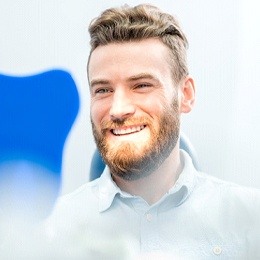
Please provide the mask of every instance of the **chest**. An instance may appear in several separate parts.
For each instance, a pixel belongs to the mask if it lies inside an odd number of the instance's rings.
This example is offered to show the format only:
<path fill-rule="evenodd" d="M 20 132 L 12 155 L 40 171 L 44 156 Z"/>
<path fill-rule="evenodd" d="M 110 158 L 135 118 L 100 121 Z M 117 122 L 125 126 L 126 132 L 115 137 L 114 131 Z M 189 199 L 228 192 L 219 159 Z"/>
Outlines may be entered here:
<path fill-rule="evenodd" d="M 203 257 L 216 257 L 225 259 L 229 257 L 234 258 L 248 257 L 249 254 L 257 254 L 249 248 L 253 247 L 250 238 L 251 234 L 249 230 L 247 232 L 236 224 L 231 225 L 231 220 L 219 216 L 219 214 L 212 212 L 197 212 L 190 209 L 183 210 L 172 209 L 161 212 L 157 209 L 134 209 L 126 205 L 118 205 L 88 221 L 88 232 L 94 237 L 110 237 L 119 238 L 127 243 L 134 244 L 139 251 L 144 254 L 155 252 L 167 252 L 170 254 L 184 258 L 200 259 Z"/>

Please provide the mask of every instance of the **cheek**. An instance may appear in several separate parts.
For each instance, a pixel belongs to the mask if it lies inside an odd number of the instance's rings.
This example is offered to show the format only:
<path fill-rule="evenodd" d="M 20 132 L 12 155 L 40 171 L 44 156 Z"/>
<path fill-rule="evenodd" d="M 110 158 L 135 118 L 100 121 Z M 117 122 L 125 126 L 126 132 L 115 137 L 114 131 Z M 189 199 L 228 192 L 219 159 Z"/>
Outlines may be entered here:
<path fill-rule="evenodd" d="M 109 115 L 109 109 L 105 102 L 97 101 L 93 101 L 91 102 L 90 111 L 91 119 L 96 126 L 100 125 L 100 123 L 103 119 Z"/>
<path fill-rule="evenodd" d="M 102 107 L 95 103 L 91 103 L 90 110 L 91 119 L 96 126 L 97 124 L 100 120 L 102 113 Z"/>
<path fill-rule="evenodd" d="M 144 99 L 142 100 L 142 104 L 141 106 L 143 111 L 144 111 L 148 114 L 153 118 L 157 118 L 159 117 L 164 113 L 165 109 L 169 109 L 170 107 L 170 100 L 168 103 L 168 101 L 163 95 L 162 97 L 158 95 L 156 98 L 150 98 Z"/>

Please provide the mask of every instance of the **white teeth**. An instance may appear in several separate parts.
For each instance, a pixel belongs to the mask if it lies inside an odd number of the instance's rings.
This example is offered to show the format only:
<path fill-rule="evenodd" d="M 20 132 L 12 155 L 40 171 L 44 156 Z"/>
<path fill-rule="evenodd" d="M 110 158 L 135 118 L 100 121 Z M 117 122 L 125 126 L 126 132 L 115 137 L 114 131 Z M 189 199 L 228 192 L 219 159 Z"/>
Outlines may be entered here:
<path fill-rule="evenodd" d="M 112 130 L 113 134 L 118 135 L 123 135 L 132 133 L 137 132 L 138 132 L 144 129 L 145 127 L 143 124 L 142 126 L 132 127 L 131 127 L 124 129 L 114 129 Z"/>

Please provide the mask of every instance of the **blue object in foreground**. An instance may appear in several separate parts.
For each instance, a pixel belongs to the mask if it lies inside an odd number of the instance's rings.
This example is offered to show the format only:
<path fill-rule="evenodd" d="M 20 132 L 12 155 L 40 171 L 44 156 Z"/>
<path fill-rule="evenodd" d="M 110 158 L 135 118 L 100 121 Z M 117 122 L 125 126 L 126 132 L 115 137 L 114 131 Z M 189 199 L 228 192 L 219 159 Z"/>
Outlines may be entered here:
<path fill-rule="evenodd" d="M 2 192 L 0 196 L 0 201 L 1 205 L 5 204 L 7 199 L 9 204 L 21 200 L 26 193 L 25 204 L 40 207 L 41 200 L 45 195 L 41 193 L 45 191 L 39 187 L 44 185 L 51 186 L 46 191 L 46 195 L 50 196 L 49 201 L 50 208 L 58 194 L 60 185 L 63 147 L 67 136 L 77 115 L 79 108 L 79 95 L 74 81 L 68 72 L 61 70 L 51 70 L 39 74 L 23 77 L 18 77 L 3 75 L 0 74 L 0 185 Z"/>

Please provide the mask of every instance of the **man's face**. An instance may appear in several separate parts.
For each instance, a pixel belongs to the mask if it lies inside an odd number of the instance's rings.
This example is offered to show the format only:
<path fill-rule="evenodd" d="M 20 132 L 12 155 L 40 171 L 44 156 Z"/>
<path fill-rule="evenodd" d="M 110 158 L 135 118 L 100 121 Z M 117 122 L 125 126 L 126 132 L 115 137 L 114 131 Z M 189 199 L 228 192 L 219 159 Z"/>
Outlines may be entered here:
<path fill-rule="evenodd" d="M 91 119 L 94 137 L 100 152 L 106 163 L 109 167 L 112 175 L 116 175 L 128 180 L 133 180 L 141 178 L 148 175 L 158 168 L 169 155 L 176 145 L 179 133 L 179 109 L 178 92 L 172 78 L 171 68 L 168 61 L 169 57 L 169 51 L 167 47 L 157 39 L 149 39 L 136 42 L 110 44 L 96 48 L 91 55 L 88 68 L 91 97 Z"/>

